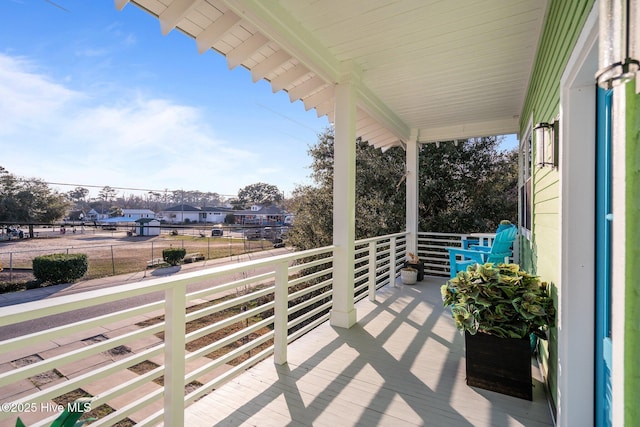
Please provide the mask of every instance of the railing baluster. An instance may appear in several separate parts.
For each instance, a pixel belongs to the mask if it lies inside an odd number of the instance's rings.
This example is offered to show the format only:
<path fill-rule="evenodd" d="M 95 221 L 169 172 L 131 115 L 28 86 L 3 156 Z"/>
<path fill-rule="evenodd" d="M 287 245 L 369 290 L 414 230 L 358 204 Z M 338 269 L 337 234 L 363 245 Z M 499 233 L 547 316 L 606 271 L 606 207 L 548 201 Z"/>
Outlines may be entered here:
<path fill-rule="evenodd" d="M 390 254 L 389 257 L 389 284 L 392 286 L 396 286 L 396 238 L 395 236 L 390 238 L 389 247 Z"/>
<path fill-rule="evenodd" d="M 287 363 L 287 350 L 288 296 L 288 262 L 282 261 L 275 266 L 275 283 L 274 306 L 274 363 L 281 365 Z"/>
<path fill-rule="evenodd" d="M 376 301 L 376 287 L 377 283 L 376 276 L 376 271 L 377 267 L 376 260 L 377 256 L 376 249 L 377 245 L 375 240 L 368 243 L 368 249 L 369 253 L 368 258 L 368 267 L 369 265 L 368 274 L 368 295 L 370 301 Z"/>
<path fill-rule="evenodd" d="M 186 289 L 182 286 L 173 286 L 165 291 L 165 363 L 164 426 L 179 426 L 184 425 L 184 399 L 185 365 L 185 339 Z"/>

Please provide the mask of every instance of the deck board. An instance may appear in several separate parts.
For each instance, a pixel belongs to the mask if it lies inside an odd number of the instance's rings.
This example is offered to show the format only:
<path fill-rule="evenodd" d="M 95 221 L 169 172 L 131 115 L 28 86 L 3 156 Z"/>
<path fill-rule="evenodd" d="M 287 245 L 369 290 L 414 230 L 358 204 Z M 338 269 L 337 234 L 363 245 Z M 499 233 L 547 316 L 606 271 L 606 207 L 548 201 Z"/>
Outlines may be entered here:
<path fill-rule="evenodd" d="M 185 409 L 185 425 L 198 427 L 209 426 L 391 426 L 395 427 L 410 426 L 523 426 L 532 427 L 553 426 L 538 368 L 533 359 L 534 397 L 532 402 L 468 386 L 465 382 L 464 339 L 455 328 L 449 313 L 442 308 L 439 287 L 443 279 L 428 279 L 414 286 L 388 286 L 380 290 L 375 302 L 364 300 L 357 304 L 358 324 L 349 329 L 334 328 L 325 323 L 291 344 L 288 350 L 288 363 L 282 366 L 275 365 L 272 356 Z"/>

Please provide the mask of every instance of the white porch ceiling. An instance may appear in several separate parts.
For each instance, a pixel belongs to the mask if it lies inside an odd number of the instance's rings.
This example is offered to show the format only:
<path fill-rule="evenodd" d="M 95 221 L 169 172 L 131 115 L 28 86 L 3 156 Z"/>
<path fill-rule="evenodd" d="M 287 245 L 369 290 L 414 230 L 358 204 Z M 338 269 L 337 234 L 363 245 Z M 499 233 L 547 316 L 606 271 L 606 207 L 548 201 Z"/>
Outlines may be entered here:
<path fill-rule="evenodd" d="M 319 116 L 326 115 L 333 121 L 334 84 L 349 79 L 356 84 L 359 99 L 358 106 L 357 134 L 379 148 L 403 144 L 410 140 L 424 142 L 511 133 L 516 133 L 546 10 L 545 0 L 254 0 L 130 0 L 158 18 L 164 34 L 176 28 L 194 38 L 199 52 L 203 53 L 211 49 L 225 56 L 230 67 L 243 66 L 250 70 L 254 81 L 265 79 L 271 83 L 274 92 L 285 90 L 293 101 L 301 99 L 307 109 L 314 108 Z M 124 7 L 129 0 L 114 0 L 118 8 Z"/>

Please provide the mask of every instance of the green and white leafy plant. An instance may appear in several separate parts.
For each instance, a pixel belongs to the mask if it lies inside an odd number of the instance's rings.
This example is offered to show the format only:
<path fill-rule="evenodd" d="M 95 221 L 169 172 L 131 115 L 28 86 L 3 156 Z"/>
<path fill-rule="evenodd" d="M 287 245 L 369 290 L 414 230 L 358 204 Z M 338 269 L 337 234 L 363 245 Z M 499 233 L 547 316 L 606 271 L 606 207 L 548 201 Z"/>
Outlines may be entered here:
<path fill-rule="evenodd" d="M 546 340 L 545 329 L 555 324 L 555 310 L 552 298 L 548 295 L 547 283 L 541 282 L 539 278 L 520 269 L 518 264 L 495 264 L 488 263 L 471 265 L 465 272 L 460 272 L 441 287 L 443 305 L 450 307 L 457 329 L 475 335 L 478 331 L 504 338 L 526 338 L 533 334 Z"/>

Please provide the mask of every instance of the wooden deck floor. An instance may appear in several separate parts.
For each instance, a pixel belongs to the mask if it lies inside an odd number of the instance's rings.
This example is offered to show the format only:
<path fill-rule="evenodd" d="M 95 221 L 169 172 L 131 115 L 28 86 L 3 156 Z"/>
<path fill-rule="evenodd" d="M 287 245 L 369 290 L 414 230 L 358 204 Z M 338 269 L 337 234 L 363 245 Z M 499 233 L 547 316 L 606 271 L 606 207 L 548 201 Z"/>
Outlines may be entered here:
<path fill-rule="evenodd" d="M 411 286 L 386 287 L 380 290 L 376 302 L 364 300 L 357 304 L 359 323 L 350 329 L 333 328 L 327 322 L 290 345 L 288 352 L 288 364 L 279 367 L 269 358 L 186 409 L 185 426 L 328 426 L 333 427 L 356 426 L 475 426 L 553 426 L 538 368 L 533 361 L 534 398 L 532 402 L 466 386 L 465 380 L 464 338 L 455 329 L 450 314 L 442 308 L 439 287 L 443 280 L 427 279 L 421 283 Z"/>

